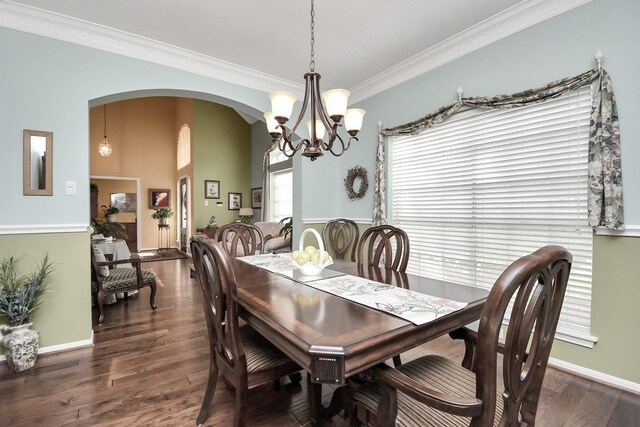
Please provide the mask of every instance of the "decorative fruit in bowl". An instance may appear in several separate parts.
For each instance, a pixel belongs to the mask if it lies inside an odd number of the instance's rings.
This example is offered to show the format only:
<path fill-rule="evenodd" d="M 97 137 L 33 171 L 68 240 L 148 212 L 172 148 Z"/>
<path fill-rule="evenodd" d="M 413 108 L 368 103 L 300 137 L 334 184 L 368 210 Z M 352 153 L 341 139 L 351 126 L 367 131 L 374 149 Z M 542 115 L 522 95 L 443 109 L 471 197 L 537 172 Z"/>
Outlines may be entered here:
<path fill-rule="evenodd" d="M 291 258 L 297 266 L 298 265 L 303 275 L 312 276 L 319 275 L 326 266 L 330 265 L 334 262 L 328 252 L 324 250 L 322 239 L 317 231 L 313 229 L 305 229 L 300 237 L 299 250 L 291 252 Z M 306 233 L 313 233 L 319 243 L 320 249 L 310 245 L 303 249 L 304 240 Z"/>

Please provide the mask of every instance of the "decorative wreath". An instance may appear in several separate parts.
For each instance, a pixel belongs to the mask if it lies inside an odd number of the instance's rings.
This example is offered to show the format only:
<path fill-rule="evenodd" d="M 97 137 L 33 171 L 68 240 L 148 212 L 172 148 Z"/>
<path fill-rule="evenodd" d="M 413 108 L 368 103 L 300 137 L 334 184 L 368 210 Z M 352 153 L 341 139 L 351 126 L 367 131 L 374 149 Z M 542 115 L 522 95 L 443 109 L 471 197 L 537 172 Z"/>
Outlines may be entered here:
<path fill-rule="evenodd" d="M 348 170 L 347 176 L 344 180 L 345 185 L 347 193 L 349 199 L 358 199 L 362 198 L 365 194 L 368 188 L 367 170 L 360 166 L 356 166 Z M 355 181 L 359 177 L 361 180 L 360 185 L 357 193 L 353 188 Z"/>

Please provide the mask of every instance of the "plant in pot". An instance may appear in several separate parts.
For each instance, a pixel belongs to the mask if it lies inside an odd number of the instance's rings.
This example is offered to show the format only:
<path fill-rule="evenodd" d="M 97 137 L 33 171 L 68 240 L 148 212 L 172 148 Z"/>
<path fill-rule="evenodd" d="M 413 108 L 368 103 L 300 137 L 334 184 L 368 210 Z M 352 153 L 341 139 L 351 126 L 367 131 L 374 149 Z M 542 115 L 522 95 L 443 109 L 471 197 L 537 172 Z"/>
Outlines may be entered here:
<path fill-rule="evenodd" d="M 91 225 L 94 230 L 94 234 L 101 234 L 105 237 L 113 237 L 114 239 L 118 239 L 127 240 L 128 236 L 125 228 L 123 224 L 116 222 L 111 223 L 102 221 L 97 218 L 93 218 L 95 219 L 91 219 Z"/>
<path fill-rule="evenodd" d="M 164 225 L 168 224 L 168 219 L 175 214 L 174 213 L 170 208 L 159 208 L 152 214 L 152 218 L 154 219 L 158 219 L 159 220 L 159 224 Z"/>
<path fill-rule="evenodd" d="M 7 361 L 10 369 L 15 372 L 21 372 L 34 366 L 36 361 L 39 345 L 39 333 L 31 328 L 30 317 L 42 302 L 42 298 L 47 288 L 48 279 L 53 270 L 53 266 L 46 254 L 36 272 L 20 276 L 18 272 L 18 265 L 21 259 L 12 258 L 0 260 L 0 314 L 12 325 L 0 327 L 2 338 L 0 342 L 4 348 Z"/>
<path fill-rule="evenodd" d="M 108 223 L 112 223 L 116 222 L 117 214 L 119 213 L 119 209 L 117 207 L 110 205 L 102 205 L 103 213 L 105 218 Z"/>

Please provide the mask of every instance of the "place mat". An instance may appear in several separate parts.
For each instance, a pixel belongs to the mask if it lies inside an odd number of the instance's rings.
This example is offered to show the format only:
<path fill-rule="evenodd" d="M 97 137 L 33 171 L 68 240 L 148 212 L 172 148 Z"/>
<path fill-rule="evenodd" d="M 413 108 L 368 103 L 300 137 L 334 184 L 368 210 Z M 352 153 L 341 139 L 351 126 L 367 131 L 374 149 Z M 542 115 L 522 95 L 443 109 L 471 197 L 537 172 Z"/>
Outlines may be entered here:
<path fill-rule="evenodd" d="M 289 252 L 282 254 L 265 254 L 250 256 L 238 257 L 237 259 L 268 271 L 291 279 L 297 282 L 304 283 L 345 275 L 345 274 L 325 268 L 320 275 L 310 276 L 303 275 L 299 269 L 299 266 L 292 261 Z"/>
<path fill-rule="evenodd" d="M 442 316 L 459 310 L 467 306 L 467 303 L 458 302 L 444 298 L 431 296 L 406 289 L 349 275 L 339 277 L 314 281 L 305 284 L 312 287 L 369 307 L 391 314 L 418 325 L 422 325 Z"/>

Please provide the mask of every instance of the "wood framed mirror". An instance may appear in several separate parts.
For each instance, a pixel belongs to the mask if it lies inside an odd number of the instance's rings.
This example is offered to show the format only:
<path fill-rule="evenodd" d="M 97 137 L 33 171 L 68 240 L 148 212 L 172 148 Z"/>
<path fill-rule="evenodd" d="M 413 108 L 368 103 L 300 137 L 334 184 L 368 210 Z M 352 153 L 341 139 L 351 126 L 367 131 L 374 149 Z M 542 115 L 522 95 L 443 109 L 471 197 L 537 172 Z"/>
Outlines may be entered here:
<path fill-rule="evenodd" d="M 52 156 L 52 150 L 53 132 L 41 131 L 23 129 L 23 195 L 50 196 L 53 194 Z"/>

